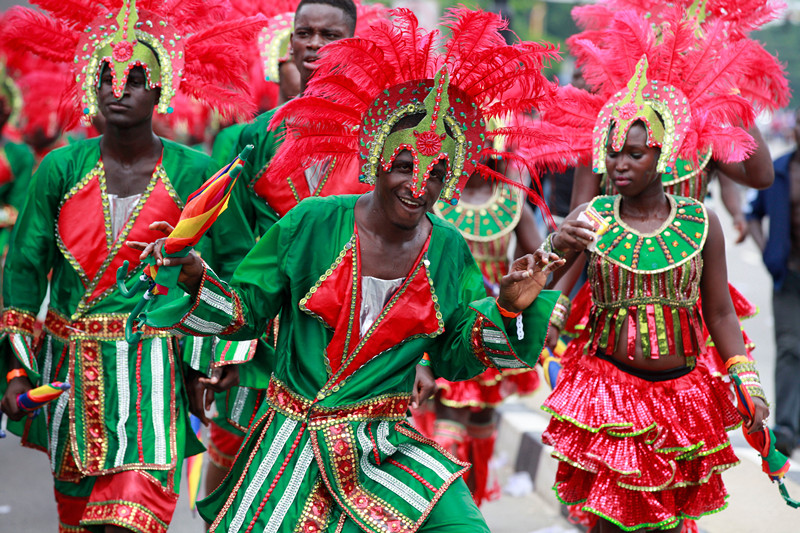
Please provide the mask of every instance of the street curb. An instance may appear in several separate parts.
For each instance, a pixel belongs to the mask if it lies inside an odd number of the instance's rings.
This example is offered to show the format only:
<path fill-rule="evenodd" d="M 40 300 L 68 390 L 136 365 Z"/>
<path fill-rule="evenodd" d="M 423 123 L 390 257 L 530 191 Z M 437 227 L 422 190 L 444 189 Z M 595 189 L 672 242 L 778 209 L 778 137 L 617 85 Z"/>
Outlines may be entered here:
<path fill-rule="evenodd" d="M 557 507 L 561 505 L 551 487 L 554 482 L 558 461 L 549 455 L 551 448 L 542 444 L 542 435 L 547 426 L 549 418 L 543 413 L 534 410 L 519 399 L 509 399 L 497 409 L 499 417 L 496 453 L 507 457 L 515 472 L 527 472 L 533 482 L 535 492 L 549 504 Z"/>

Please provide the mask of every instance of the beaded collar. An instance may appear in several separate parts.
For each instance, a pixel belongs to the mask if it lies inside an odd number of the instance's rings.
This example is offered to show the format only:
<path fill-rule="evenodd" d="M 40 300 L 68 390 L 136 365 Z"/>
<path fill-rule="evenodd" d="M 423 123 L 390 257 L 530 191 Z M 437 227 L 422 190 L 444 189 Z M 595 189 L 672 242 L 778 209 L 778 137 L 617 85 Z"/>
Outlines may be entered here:
<path fill-rule="evenodd" d="M 437 201 L 434 207 L 435 213 L 454 225 L 466 240 L 470 241 L 485 242 L 493 241 L 510 233 L 515 229 L 521 218 L 524 198 L 519 191 L 502 185 L 494 187 L 493 195 L 483 204 L 471 204 L 462 199 L 456 206 L 441 200 Z"/>
<path fill-rule="evenodd" d="M 701 252 L 708 232 L 708 217 L 703 204 L 690 198 L 667 195 L 671 207 L 669 215 L 660 228 L 650 233 L 641 233 L 627 225 L 621 218 L 619 212 L 621 196 L 598 196 L 590 203 L 609 223 L 609 228 L 598 240 L 596 253 L 611 262 L 627 270 L 637 273 L 655 273 L 669 270 L 690 260 Z"/>

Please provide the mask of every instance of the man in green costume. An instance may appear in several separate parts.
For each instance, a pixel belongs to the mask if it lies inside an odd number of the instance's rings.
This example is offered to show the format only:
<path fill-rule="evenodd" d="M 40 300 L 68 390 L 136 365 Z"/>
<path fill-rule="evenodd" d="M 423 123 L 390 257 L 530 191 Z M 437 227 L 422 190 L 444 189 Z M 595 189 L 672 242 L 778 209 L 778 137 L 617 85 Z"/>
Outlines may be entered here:
<path fill-rule="evenodd" d="M 130 345 L 124 338 L 125 321 L 136 301 L 125 298 L 117 286 L 117 270 L 127 260 L 132 266 L 125 283 L 130 288 L 142 272 L 138 254 L 123 244 L 127 239 L 148 240 L 161 234 L 149 226 L 157 218 L 176 223 L 186 200 L 216 169 L 208 156 L 155 135 L 152 130 L 153 109 L 168 113 L 170 100 L 178 85 L 199 95 L 225 90 L 223 83 L 200 72 L 192 61 L 200 52 L 189 38 L 161 43 L 158 36 L 164 30 L 186 38 L 188 29 L 174 13 L 137 10 L 134 3 L 125 1 L 116 19 L 103 13 L 90 26 L 107 29 L 108 34 L 85 32 L 72 16 L 85 22 L 86 13 L 59 11 L 48 23 L 63 26 L 63 42 L 53 43 L 52 50 L 65 50 L 65 61 L 72 62 L 73 52 L 64 44 L 80 42 L 75 81 L 80 86 L 85 116 L 99 111 L 106 119 L 105 135 L 53 151 L 42 162 L 33 179 L 30 194 L 16 224 L 5 270 L 0 365 L 2 372 L 2 407 L 27 445 L 47 451 L 55 481 L 55 494 L 59 516 L 59 531 L 166 532 L 176 504 L 183 458 L 203 450 L 189 429 L 186 384 L 176 336 L 146 328 L 140 342 Z M 72 389 L 45 407 L 41 416 L 25 419 L 15 399 L 35 385 L 54 381 L 70 382 Z M 21 9 L 9 17 L 8 30 L 17 45 L 42 50 L 41 43 L 28 40 L 41 34 L 34 26 L 41 17 Z M 213 36 L 200 45 L 244 46 L 247 35 L 214 34 L 214 21 L 204 21 Z M 51 270 L 50 301 L 40 346 L 34 336 L 34 323 L 46 291 Z M 182 83 L 176 70 L 194 74 Z M 231 68 L 222 61 L 219 68 Z"/>
<path fill-rule="evenodd" d="M 164 259 L 160 243 L 130 243 L 164 265 L 182 265 L 181 282 L 187 294 L 173 304 L 173 320 L 149 326 L 192 335 L 218 335 L 224 339 L 249 339 L 261 335 L 270 319 L 279 314 L 281 325 L 269 376 L 257 360 L 222 368 L 239 368 L 241 383 L 266 389 L 266 399 L 226 479 L 198 508 L 214 531 L 474 532 L 489 531 L 460 476 L 467 467 L 417 432 L 405 419 L 420 353 L 429 351 L 434 373 L 453 380 L 470 378 L 489 366 L 508 368 L 534 365 L 542 348 L 556 293 L 541 290 L 547 273 L 561 262 L 541 251 L 517 260 L 502 281 L 499 299 L 486 297 L 481 274 L 458 230 L 428 212 L 438 198 L 457 200 L 459 186 L 486 155 L 484 119 L 494 101 L 486 85 L 469 94 L 469 71 L 483 77 L 491 70 L 498 88 L 524 81 L 534 101 L 545 84 L 538 68 L 550 50 L 527 43 L 504 45 L 500 16 L 461 9 L 452 12 L 449 19 L 464 32 L 447 43 L 449 59 L 433 80 L 426 65 L 445 64 L 433 35 L 418 31 L 418 40 L 405 40 L 407 30 L 418 28 L 414 15 L 407 10 L 374 31 L 406 42 L 402 60 L 413 63 L 399 79 L 386 76 L 364 81 L 362 72 L 376 72 L 364 64 L 373 59 L 382 73 L 401 60 L 388 50 L 352 65 L 343 61 L 357 50 L 371 49 L 372 41 L 353 39 L 330 44 L 304 97 L 289 102 L 273 120 L 287 120 L 287 138 L 270 166 L 281 171 L 306 165 L 296 154 L 305 153 L 315 163 L 334 153 L 343 160 L 362 164 L 362 180 L 376 187 L 366 194 L 305 199 L 273 225 L 241 263 L 228 285 L 194 254 L 181 259 Z M 524 56 L 535 62 L 507 61 L 507 68 L 492 59 Z M 350 89 L 334 97 L 331 82 Z M 491 37 L 473 40 L 480 27 Z M 485 53 L 477 68 L 468 62 Z M 327 121 L 316 112 L 326 104 Z M 468 49 L 478 56 L 464 57 Z"/>
<path fill-rule="evenodd" d="M 3 135 L 3 131 L 8 123 L 13 123 L 20 113 L 23 100 L 18 88 L 12 77 L 8 74 L 4 65 L 0 62 L 0 256 L 5 254 L 11 231 L 27 194 L 34 163 L 33 154 L 26 145 L 14 142 Z"/>

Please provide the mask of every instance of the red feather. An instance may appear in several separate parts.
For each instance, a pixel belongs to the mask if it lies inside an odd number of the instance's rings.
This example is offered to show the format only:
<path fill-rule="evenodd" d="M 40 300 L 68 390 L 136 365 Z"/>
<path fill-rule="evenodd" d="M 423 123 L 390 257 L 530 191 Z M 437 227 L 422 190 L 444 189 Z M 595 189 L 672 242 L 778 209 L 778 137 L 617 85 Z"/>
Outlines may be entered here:
<path fill-rule="evenodd" d="M 15 6 L 11 8 L 7 13 L 3 21 L 3 27 L 0 31 L 0 37 L 7 47 L 25 49 L 43 58 L 56 62 L 72 62 L 78 42 L 78 34 L 72 31 L 65 31 L 64 27 L 43 14 L 28 8 Z"/>

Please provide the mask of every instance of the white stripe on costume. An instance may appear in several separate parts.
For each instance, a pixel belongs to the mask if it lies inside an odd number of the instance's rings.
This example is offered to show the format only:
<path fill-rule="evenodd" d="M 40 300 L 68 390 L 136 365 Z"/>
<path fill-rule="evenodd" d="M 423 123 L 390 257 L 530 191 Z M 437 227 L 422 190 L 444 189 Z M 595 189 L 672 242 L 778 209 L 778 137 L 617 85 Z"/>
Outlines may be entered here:
<path fill-rule="evenodd" d="M 360 462 L 361 469 L 367 477 L 380 484 L 400 497 L 410 505 L 419 511 L 424 512 L 430 504 L 430 502 L 401 481 L 393 476 L 372 465 L 368 459 L 373 449 L 372 442 L 366 432 L 367 422 L 361 422 L 357 429 L 357 436 L 360 444 L 363 449 L 362 456 Z"/>
<path fill-rule="evenodd" d="M 167 464 L 167 447 L 165 431 L 165 418 L 164 399 L 165 395 L 164 386 L 164 363 L 163 348 L 164 338 L 159 337 L 152 340 L 150 355 L 151 367 L 152 390 L 151 394 L 152 412 L 152 421 L 155 439 L 154 446 L 155 457 L 153 461 L 157 464 Z"/>
<path fill-rule="evenodd" d="M 222 325 L 202 319 L 194 315 L 189 315 L 184 319 L 183 324 L 201 333 L 216 335 L 222 332 L 228 325 Z"/>
<path fill-rule="evenodd" d="M 306 442 L 293 469 L 291 478 L 281 498 L 273 511 L 267 524 L 264 530 L 265 533 L 277 533 L 284 520 L 286 513 L 296 498 L 303 480 L 314 457 L 310 438 Z"/>
<path fill-rule="evenodd" d="M 114 466 L 119 466 L 123 465 L 128 443 L 126 427 L 130 411 L 130 400 L 129 355 L 129 343 L 124 339 L 116 341 L 116 389 L 118 397 L 118 419 L 116 433 L 118 440 L 118 447 L 114 462 Z"/>
<path fill-rule="evenodd" d="M 243 522 L 251 507 L 255 498 L 273 467 L 279 455 L 297 426 L 298 422 L 291 419 L 286 419 L 282 425 L 275 438 L 271 444 L 267 454 L 261 462 L 253 478 L 244 493 L 242 500 L 239 505 L 227 533 L 237 533 L 243 524 Z"/>
<path fill-rule="evenodd" d="M 233 317 L 234 311 L 232 302 L 222 296 L 210 291 L 205 286 L 200 292 L 200 300 L 228 315 Z"/>

